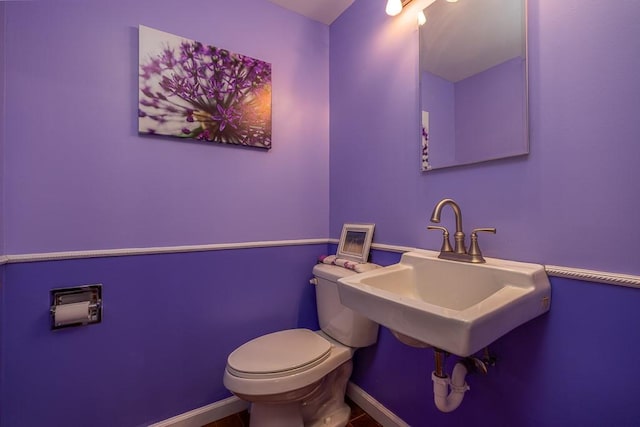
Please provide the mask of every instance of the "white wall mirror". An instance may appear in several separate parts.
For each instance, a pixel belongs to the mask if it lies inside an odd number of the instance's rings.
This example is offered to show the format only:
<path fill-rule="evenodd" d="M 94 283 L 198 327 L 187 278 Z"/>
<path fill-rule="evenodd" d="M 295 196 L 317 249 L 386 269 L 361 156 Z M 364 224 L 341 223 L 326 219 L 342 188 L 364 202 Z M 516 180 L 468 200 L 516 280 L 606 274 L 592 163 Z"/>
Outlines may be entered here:
<path fill-rule="evenodd" d="M 423 10 L 427 21 L 419 29 L 420 89 L 420 101 L 422 132 L 422 170 L 424 171 L 529 154 L 528 122 L 526 16 L 526 0 L 435 0 Z"/>

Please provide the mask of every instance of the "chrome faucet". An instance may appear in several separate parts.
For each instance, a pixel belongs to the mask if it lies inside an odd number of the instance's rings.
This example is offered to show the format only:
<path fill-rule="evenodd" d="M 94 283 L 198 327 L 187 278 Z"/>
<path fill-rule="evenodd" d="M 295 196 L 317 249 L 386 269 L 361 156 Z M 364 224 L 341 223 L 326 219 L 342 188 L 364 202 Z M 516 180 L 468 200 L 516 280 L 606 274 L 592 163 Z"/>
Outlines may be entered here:
<path fill-rule="evenodd" d="M 482 263 L 486 262 L 481 253 L 478 243 L 477 232 L 487 232 L 496 233 L 496 228 L 479 228 L 472 230 L 469 249 L 467 252 L 465 245 L 465 235 L 463 231 L 461 210 L 458 204 L 452 199 L 444 199 L 436 204 L 432 213 L 430 220 L 435 223 L 440 223 L 441 213 L 443 207 L 447 205 L 451 206 L 455 216 L 456 224 L 456 230 L 454 236 L 454 248 L 452 249 L 449 240 L 449 232 L 445 227 L 437 226 L 428 226 L 427 229 L 437 229 L 443 231 L 443 242 L 440 253 L 438 257 L 442 259 L 446 259 L 464 262 L 477 263 Z"/>
<path fill-rule="evenodd" d="M 439 202 L 436 205 L 431 216 L 431 221 L 435 223 L 440 223 L 441 211 L 445 205 L 450 205 L 454 212 L 456 223 L 456 231 L 454 235 L 455 246 L 454 247 L 454 252 L 460 254 L 465 254 L 466 250 L 464 244 L 465 235 L 463 231 L 461 210 L 458 204 L 453 199 L 444 199 Z"/>

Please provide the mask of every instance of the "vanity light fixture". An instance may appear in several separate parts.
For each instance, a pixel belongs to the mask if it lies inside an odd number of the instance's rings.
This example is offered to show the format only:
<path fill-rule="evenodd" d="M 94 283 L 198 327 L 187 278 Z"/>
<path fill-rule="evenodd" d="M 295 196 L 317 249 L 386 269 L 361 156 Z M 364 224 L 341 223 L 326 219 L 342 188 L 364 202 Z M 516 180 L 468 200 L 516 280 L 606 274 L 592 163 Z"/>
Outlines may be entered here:
<path fill-rule="evenodd" d="M 387 0 L 386 6 L 385 10 L 387 14 L 391 16 L 395 16 L 401 13 L 404 7 L 409 4 L 413 0 Z M 421 26 L 424 23 L 419 15 L 418 19 Z M 458 0 L 445 0 L 448 2 L 453 3 L 458 2 Z M 436 0 L 430 0 L 429 4 L 434 2 Z"/>
<path fill-rule="evenodd" d="M 409 4 L 413 0 L 387 0 L 385 11 L 388 15 L 393 16 L 400 14 L 405 6 Z M 418 25 L 420 26 L 426 24 L 426 17 L 423 11 L 421 9 L 417 15 Z M 458 0 L 446 0 L 451 2 L 455 2 Z M 428 3 L 432 3 L 436 0 L 432 0 Z"/>
<path fill-rule="evenodd" d="M 386 13 L 391 16 L 395 16 L 402 12 L 403 7 L 410 3 L 413 0 L 387 0 L 387 2 L 385 10 Z"/>
<path fill-rule="evenodd" d="M 426 22 L 426 17 L 423 10 L 422 12 L 422 10 L 418 12 L 418 25 L 421 26 L 425 24 Z"/>

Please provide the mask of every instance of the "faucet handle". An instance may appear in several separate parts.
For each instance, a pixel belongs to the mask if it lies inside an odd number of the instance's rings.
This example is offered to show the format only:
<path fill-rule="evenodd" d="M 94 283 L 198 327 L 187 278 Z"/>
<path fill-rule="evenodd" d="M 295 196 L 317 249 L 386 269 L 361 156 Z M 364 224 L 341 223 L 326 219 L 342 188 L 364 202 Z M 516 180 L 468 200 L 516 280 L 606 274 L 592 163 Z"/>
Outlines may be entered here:
<path fill-rule="evenodd" d="M 471 257 L 471 263 L 484 263 L 485 261 L 482 255 L 482 253 L 479 247 L 477 233 L 480 232 L 487 232 L 495 234 L 497 232 L 496 228 L 477 228 L 472 230 L 470 237 L 470 245 L 468 253 Z"/>
<path fill-rule="evenodd" d="M 438 226 L 428 226 L 427 229 L 430 230 L 442 230 L 443 232 L 443 241 L 441 249 L 441 252 L 453 252 L 453 249 L 450 243 L 449 238 L 449 233 L 446 227 Z"/>
<path fill-rule="evenodd" d="M 472 230 L 472 234 L 476 234 L 477 237 L 477 232 L 489 232 L 495 234 L 496 234 L 497 230 L 496 228 L 492 227 L 490 228 L 477 228 Z"/>

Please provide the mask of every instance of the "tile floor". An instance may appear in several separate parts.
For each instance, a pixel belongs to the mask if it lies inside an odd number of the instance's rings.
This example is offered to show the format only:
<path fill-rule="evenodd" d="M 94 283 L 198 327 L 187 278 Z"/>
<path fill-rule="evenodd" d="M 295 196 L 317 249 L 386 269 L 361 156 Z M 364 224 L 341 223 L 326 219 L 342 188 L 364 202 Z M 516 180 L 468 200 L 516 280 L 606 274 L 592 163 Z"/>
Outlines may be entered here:
<path fill-rule="evenodd" d="M 350 420 L 346 427 L 382 427 L 382 425 L 377 422 L 368 414 L 349 399 L 347 397 L 346 401 L 352 408 Z M 202 427 L 249 427 L 249 414 L 247 411 L 243 411 L 220 420 L 208 424 Z"/>

